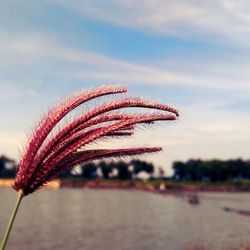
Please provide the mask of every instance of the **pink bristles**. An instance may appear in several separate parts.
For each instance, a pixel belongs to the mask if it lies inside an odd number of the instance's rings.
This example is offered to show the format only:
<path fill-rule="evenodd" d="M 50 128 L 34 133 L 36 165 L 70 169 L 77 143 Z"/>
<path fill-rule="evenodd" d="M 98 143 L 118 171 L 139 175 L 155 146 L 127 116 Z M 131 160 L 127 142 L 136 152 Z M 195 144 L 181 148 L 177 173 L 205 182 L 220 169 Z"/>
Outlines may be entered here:
<path fill-rule="evenodd" d="M 144 148 L 138 148 L 120 149 L 116 149 L 112 150 L 112 149 L 92 150 L 85 152 L 86 151 L 81 152 L 77 152 L 73 154 L 65 160 L 68 161 L 72 165 L 80 164 L 88 160 L 93 160 L 107 158 L 112 158 L 128 156 L 135 155 L 139 155 L 149 153 L 153 153 L 161 151 L 163 149 L 160 147 L 154 147 L 150 148 L 146 147 L 142 147 Z"/>
<path fill-rule="evenodd" d="M 80 105 L 95 98 L 100 97 L 106 95 L 114 94 L 123 93 L 127 92 L 127 90 L 123 88 L 117 88 L 107 87 L 103 86 L 93 91 L 88 91 L 85 93 L 81 93 L 74 96 L 69 97 L 65 100 L 60 103 L 48 112 L 47 116 L 44 117 L 34 132 L 32 137 L 29 142 L 25 153 L 20 163 L 17 178 L 24 179 L 19 174 L 23 168 L 24 173 L 26 171 L 25 175 L 29 175 L 33 170 L 29 168 L 31 164 L 43 142 L 51 131 L 61 119 L 65 116 L 71 111 Z"/>
<path fill-rule="evenodd" d="M 131 116 L 131 119 L 122 120 L 120 123 L 119 122 L 112 125 L 112 124 L 105 127 L 97 128 L 98 129 L 95 128 L 85 133 L 79 134 L 74 134 L 72 137 L 66 138 L 62 141 L 63 142 L 52 149 L 51 150 L 51 156 L 43 163 L 49 162 L 53 162 L 58 154 L 58 151 L 62 153 L 61 156 L 62 157 L 66 156 L 63 154 L 68 154 L 85 145 L 92 141 L 111 133 L 121 129 L 128 126 L 133 125 L 137 123 L 142 123 L 150 121 L 154 121 L 173 120 L 175 119 L 175 117 L 169 114 L 165 115 L 161 114 L 160 115 L 152 114 L 153 115 L 135 116 Z M 124 126 L 120 125 L 121 123 L 122 125 L 124 121 L 125 122 Z M 73 149 L 70 148 L 73 147 Z"/>
<path fill-rule="evenodd" d="M 70 97 L 57 105 L 57 106 L 49 111 L 47 116 L 43 119 L 35 131 L 33 136 L 30 141 L 21 163 L 20 167 L 22 168 L 22 165 L 30 164 L 31 160 L 32 161 L 41 145 L 50 132 L 62 118 L 75 108 L 84 103 L 98 97 L 111 94 L 115 94 L 127 92 L 127 90 L 122 88 L 115 89 L 110 87 L 101 87 L 93 91 L 89 91 Z"/>
<path fill-rule="evenodd" d="M 71 97 L 54 108 L 49 111 L 47 116 L 42 120 L 32 136 L 25 152 L 16 176 L 13 188 L 16 190 L 22 190 L 25 195 L 31 193 L 65 169 L 78 162 L 93 159 L 109 157 L 130 156 L 159 151 L 159 148 L 138 148 L 110 150 L 101 150 L 91 151 L 85 150 L 78 154 L 77 151 L 92 142 L 103 138 L 131 136 L 134 132 L 135 125 L 143 123 L 152 124 L 156 121 L 167 121 L 176 120 L 178 116 L 178 111 L 166 105 L 150 102 L 136 98 L 129 98 L 107 103 L 91 110 L 67 125 L 52 138 L 50 136 L 52 130 L 64 116 L 83 103 L 95 98 L 106 95 L 126 92 L 126 89 L 107 87 L 103 87 L 98 89 L 84 93 Z M 132 112 L 114 113 L 115 110 L 120 110 L 124 108 L 130 108 L 132 107 L 161 110 L 161 112 L 154 114 L 150 113 L 136 114 Z"/>
<path fill-rule="evenodd" d="M 149 148 L 145 147 L 143 148 L 118 149 L 112 150 L 112 149 L 90 150 L 83 151 L 77 152 L 64 159 L 64 161 L 59 164 L 58 164 L 56 168 L 52 169 L 49 176 L 48 175 L 46 179 L 40 179 L 40 182 L 34 182 L 34 183 L 29 191 L 30 193 L 36 190 L 42 183 L 46 183 L 52 179 L 57 175 L 65 170 L 65 166 L 70 167 L 90 161 L 99 160 L 109 159 L 114 158 L 119 158 L 133 156 L 137 156 L 152 153 L 160 152 L 163 149 L 159 147 L 155 147 Z"/>
<path fill-rule="evenodd" d="M 120 137 L 118 136 L 122 137 L 125 136 L 129 136 L 133 135 L 133 132 L 124 132 L 116 131 L 118 132 L 113 132 L 106 134 L 106 136 L 111 137 Z"/>
<path fill-rule="evenodd" d="M 45 182 L 50 178 L 51 174 L 55 171 L 55 167 L 66 157 L 77 150 L 78 149 L 88 144 L 93 141 L 102 137 L 111 132 L 113 132 L 125 126 L 132 124 L 132 125 L 138 123 L 150 121 L 167 120 L 171 117 L 172 118 L 170 115 L 160 115 L 156 116 L 148 115 L 149 116 L 140 117 L 122 121 L 116 123 L 106 127 L 103 127 L 99 129 L 94 129 L 93 132 L 82 138 L 80 138 L 73 143 L 69 143 L 65 149 L 60 152 L 55 158 L 50 158 L 45 162 L 44 167 L 37 175 L 37 178 L 35 182 L 34 180 L 34 184 L 39 183 L 39 185 Z"/>
<path fill-rule="evenodd" d="M 143 100 L 139 98 L 129 98 L 121 100 L 105 104 L 90 111 L 83 116 L 77 119 L 71 123 L 67 126 L 55 136 L 53 140 L 49 143 L 47 145 L 36 160 L 34 165 L 38 164 L 38 162 L 44 159 L 49 151 L 61 140 L 66 137 L 68 137 L 71 133 L 74 133 L 92 125 L 97 124 L 95 123 L 99 122 L 91 118 L 93 118 L 111 111 L 124 108 L 135 107 L 155 109 L 169 112 L 173 113 L 174 120 L 179 115 L 177 110 L 166 105 L 155 103 L 150 102 Z M 125 118 L 116 116 L 118 117 L 112 119 L 114 120 L 120 120 Z M 100 117 L 99 123 L 105 121 L 105 116 L 104 119 Z M 112 118 L 106 119 L 111 120 Z"/>
<path fill-rule="evenodd" d="M 131 114 L 106 114 L 108 115 L 103 115 L 99 117 L 91 119 L 85 122 L 83 120 L 84 117 L 81 117 L 74 121 L 68 125 L 62 130 L 46 145 L 45 146 L 38 154 L 32 165 L 36 166 L 44 161 L 52 151 L 51 149 L 55 149 L 56 146 L 61 142 L 63 142 L 73 135 L 74 135 L 80 131 L 92 126 L 103 123 L 104 122 L 114 121 L 118 120 L 127 119 L 131 118 Z"/>

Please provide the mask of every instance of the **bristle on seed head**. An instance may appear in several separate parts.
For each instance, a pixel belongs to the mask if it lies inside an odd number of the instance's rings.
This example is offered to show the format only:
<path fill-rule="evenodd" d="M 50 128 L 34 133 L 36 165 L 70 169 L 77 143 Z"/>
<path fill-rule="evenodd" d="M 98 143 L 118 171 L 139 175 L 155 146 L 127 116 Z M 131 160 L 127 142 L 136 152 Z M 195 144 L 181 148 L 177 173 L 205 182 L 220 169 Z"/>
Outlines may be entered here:
<path fill-rule="evenodd" d="M 13 186 L 16 191 L 22 191 L 24 195 L 28 195 L 36 190 L 65 170 L 77 164 L 81 164 L 87 161 L 94 160 L 139 155 L 161 151 L 159 147 L 146 147 L 122 149 L 105 149 L 87 150 L 86 147 L 89 143 L 109 137 L 119 138 L 133 135 L 136 124 L 154 124 L 155 121 L 172 121 L 178 118 L 179 112 L 175 109 L 167 105 L 147 101 L 140 98 L 124 98 L 97 106 L 67 124 L 51 138 L 52 131 L 64 117 L 81 105 L 93 99 L 100 98 L 104 96 L 124 93 L 128 90 L 124 88 L 117 88 L 108 86 L 104 86 L 93 90 L 85 91 L 67 98 L 49 110 L 47 114 L 39 123 L 32 135 L 28 143 L 19 166 Z M 121 110 L 134 107 L 146 110 L 153 109 L 159 111 L 156 113 L 148 112 L 144 113 L 124 112 Z"/>

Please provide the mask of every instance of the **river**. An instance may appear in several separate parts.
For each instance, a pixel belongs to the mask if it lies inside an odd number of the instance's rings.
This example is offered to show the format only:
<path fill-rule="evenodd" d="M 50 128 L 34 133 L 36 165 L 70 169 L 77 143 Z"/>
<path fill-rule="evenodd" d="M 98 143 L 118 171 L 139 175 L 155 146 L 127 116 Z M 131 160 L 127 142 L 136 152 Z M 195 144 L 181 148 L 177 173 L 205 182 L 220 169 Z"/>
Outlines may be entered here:
<path fill-rule="evenodd" d="M 62 189 L 56 190 L 41 190 L 23 199 L 9 240 L 7 250 L 46 250 L 50 249 L 71 250 L 165 250 L 182 250 L 194 247 L 206 246 L 210 249 L 229 249 L 244 244 L 250 245 L 250 217 L 223 211 L 222 207 L 250 210 L 250 193 L 200 193 L 201 204 L 196 206 L 187 203 L 183 196 L 163 195 L 137 191 L 103 190 Z M 0 233 L 1 236 L 15 202 L 16 192 L 9 189 L 0 189 Z"/>

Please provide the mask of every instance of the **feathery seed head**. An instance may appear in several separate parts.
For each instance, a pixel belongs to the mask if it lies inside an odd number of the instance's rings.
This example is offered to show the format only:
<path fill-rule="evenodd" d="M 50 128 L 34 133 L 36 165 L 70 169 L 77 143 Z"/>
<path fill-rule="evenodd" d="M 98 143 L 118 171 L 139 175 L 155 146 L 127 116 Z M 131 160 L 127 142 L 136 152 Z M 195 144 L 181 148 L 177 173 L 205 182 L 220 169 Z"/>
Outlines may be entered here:
<path fill-rule="evenodd" d="M 122 149 L 106 149 L 86 150 L 85 146 L 94 141 L 99 140 L 105 137 L 118 137 L 131 136 L 134 132 L 135 124 L 152 124 L 156 121 L 167 121 L 176 120 L 179 115 L 177 110 L 167 105 L 146 101 L 140 98 L 124 98 L 95 107 L 70 123 L 65 125 L 62 129 L 51 138 L 52 131 L 59 122 L 69 113 L 79 106 L 93 99 L 108 95 L 123 93 L 127 91 L 126 89 L 106 86 L 87 91 L 70 97 L 64 100 L 49 110 L 47 115 L 42 119 L 33 133 L 28 143 L 22 159 L 19 166 L 13 187 L 17 191 L 22 191 L 25 196 L 33 192 L 55 177 L 64 170 L 87 161 L 101 159 L 140 155 L 148 153 L 158 152 L 162 149 L 158 147 L 146 147 Z M 122 112 L 122 108 L 130 108 L 132 107 L 158 110 L 158 113 L 144 113 Z M 119 113 L 115 112 L 119 109 Z"/>

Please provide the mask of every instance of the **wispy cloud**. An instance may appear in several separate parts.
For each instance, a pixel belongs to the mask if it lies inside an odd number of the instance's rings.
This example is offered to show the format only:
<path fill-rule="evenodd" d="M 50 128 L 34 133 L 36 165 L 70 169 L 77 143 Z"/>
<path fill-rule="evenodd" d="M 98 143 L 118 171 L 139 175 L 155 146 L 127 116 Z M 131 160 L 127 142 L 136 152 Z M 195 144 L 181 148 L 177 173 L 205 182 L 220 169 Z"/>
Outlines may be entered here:
<path fill-rule="evenodd" d="M 171 0 L 166 1 L 162 0 L 144 0 L 140 1 L 126 0 L 110 0 L 102 2 L 97 0 L 71 1 L 61 0 L 63 1 L 54 0 L 54 3 L 62 5 L 88 16 L 90 18 L 125 27 L 142 31 L 143 32 L 156 34 L 171 35 L 190 38 L 194 36 L 199 39 L 205 39 L 226 44 L 244 45 L 249 46 L 248 42 L 250 35 L 250 3 L 246 0 L 232 1 L 234 0 L 216 0 L 212 1 L 208 0 L 201 1 Z"/>
<path fill-rule="evenodd" d="M 15 64 L 18 68 L 32 65 L 43 68 L 43 66 L 52 60 L 57 61 L 65 70 L 61 72 L 61 67 L 57 68 L 53 68 L 53 72 L 59 70 L 61 74 L 82 78 L 94 79 L 100 81 L 115 83 L 120 82 L 131 84 L 146 84 L 164 86 L 185 86 L 202 87 L 214 89 L 242 90 L 249 91 L 250 87 L 249 83 L 250 75 L 248 68 L 249 63 L 236 64 L 224 62 L 214 64 L 213 62 L 203 63 L 193 62 L 192 64 L 183 62 L 175 62 L 175 68 L 167 66 L 169 64 L 161 65 L 161 62 L 145 63 L 134 62 L 113 58 L 113 57 L 88 51 L 66 47 L 51 36 L 41 33 L 32 33 L 12 36 L 8 34 L 0 35 L 2 38 L 0 42 L 0 55 L 2 59 L 0 63 L 0 67 L 6 71 L 10 70 L 15 71 Z M 71 67 L 67 66 L 71 63 Z"/>
<path fill-rule="evenodd" d="M 21 86 L 20 82 L 11 81 L 3 79 L 0 78 L 0 103 L 3 102 L 11 100 L 20 99 L 20 98 L 35 97 L 39 94 L 38 93 L 35 89 L 33 89 L 27 86 Z"/>

